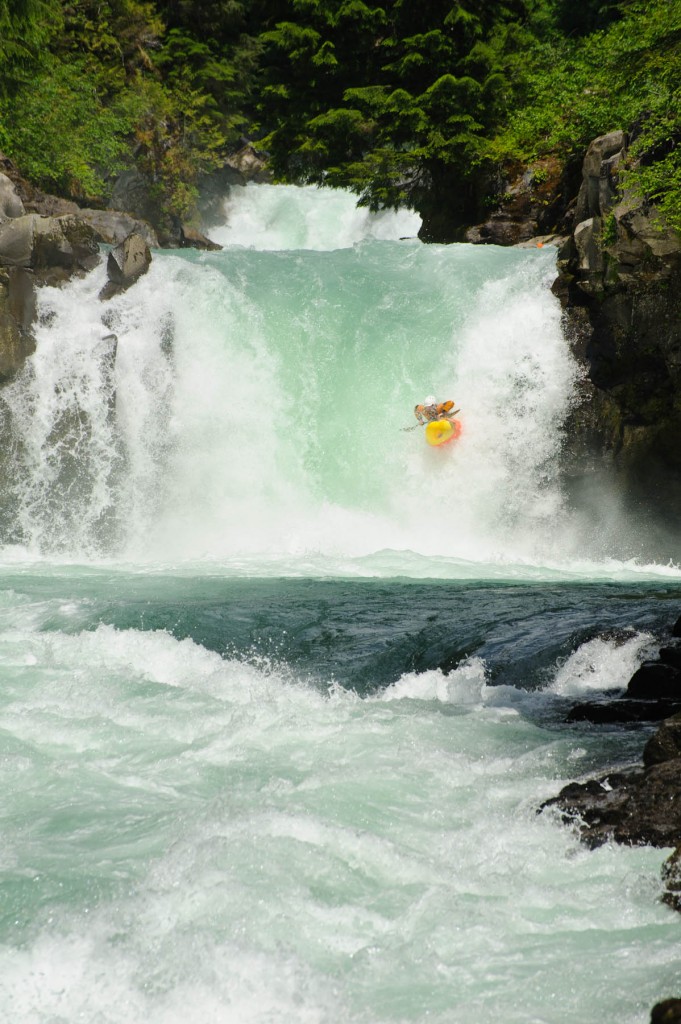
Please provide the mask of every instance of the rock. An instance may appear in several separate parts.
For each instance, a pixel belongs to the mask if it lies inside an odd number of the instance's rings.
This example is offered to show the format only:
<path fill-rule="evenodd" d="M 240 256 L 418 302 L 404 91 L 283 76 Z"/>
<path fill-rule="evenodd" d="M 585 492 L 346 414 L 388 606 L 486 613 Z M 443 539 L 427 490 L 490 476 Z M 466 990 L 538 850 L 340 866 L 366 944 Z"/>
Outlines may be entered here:
<path fill-rule="evenodd" d="M 35 351 L 35 340 L 31 329 L 35 316 L 35 295 L 34 278 L 32 272 L 22 268 L 13 267 L 0 269 L 0 383 L 4 383 L 16 374 L 22 367 L 27 357 Z"/>
<path fill-rule="evenodd" d="M 616 181 L 617 169 L 627 145 L 627 136 L 623 131 L 617 130 L 592 140 L 584 157 L 582 168 L 582 182 L 575 207 L 574 222 L 576 225 L 592 216 L 603 216 L 609 208 L 616 194 Z M 602 205 L 605 197 L 606 203 Z"/>
<path fill-rule="evenodd" d="M 638 699 L 646 699 L 659 698 L 668 700 L 681 699 L 681 670 L 670 665 L 657 662 L 648 661 L 643 663 L 636 671 L 629 682 L 626 693 L 628 697 Z"/>
<path fill-rule="evenodd" d="M 74 215 L 70 214 L 61 217 L 53 218 L 37 217 L 34 222 L 33 267 L 39 274 L 39 278 L 48 283 L 58 283 L 73 276 L 81 276 L 93 269 L 98 264 L 100 257 L 99 246 L 94 231 Z"/>
<path fill-rule="evenodd" d="M 99 260 L 99 250 L 96 238 L 92 230 L 71 215 L 57 218 L 43 217 L 36 214 L 29 214 L 0 223 L 0 266 L 32 268 L 35 272 L 38 283 L 54 284 L 92 270 Z"/>
<path fill-rule="evenodd" d="M 225 199 L 233 185 L 244 185 L 251 181 L 258 183 L 267 183 L 272 181 L 272 175 L 267 165 L 267 155 L 257 149 L 245 139 L 243 145 L 233 154 L 226 159 L 221 167 L 210 173 L 201 177 L 198 182 L 199 198 L 197 204 L 198 221 L 206 228 L 225 223 Z"/>
<path fill-rule="evenodd" d="M 559 213 L 563 209 L 561 180 L 563 175 L 563 168 L 555 157 L 548 157 L 538 161 L 530 167 L 517 171 L 512 179 L 499 183 L 499 202 L 496 208 L 484 222 L 467 229 L 464 234 L 464 240 L 473 244 L 519 245 L 543 234 L 554 234 L 560 220 Z"/>
<path fill-rule="evenodd" d="M 37 215 L 33 214 L 9 220 L 0 225 L 0 266 L 28 267 L 32 266 L 35 222 L 39 219 Z"/>
<path fill-rule="evenodd" d="M 151 254 L 149 248 L 144 239 L 139 235 L 132 233 L 119 245 L 108 254 L 107 267 L 108 282 L 100 292 L 100 299 L 106 300 L 125 290 L 135 283 L 141 275 L 147 272 L 151 262 Z"/>
<path fill-rule="evenodd" d="M 681 669 L 681 647 L 666 646 L 659 649 L 659 658 L 662 663 Z"/>
<path fill-rule="evenodd" d="M 191 226 L 182 224 L 181 227 L 181 241 L 182 247 L 189 247 L 211 251 L 221 250 L 223 247 L 219 244 L 212 241 L 200 232 Z"/>
<path fill-rule="evenodd" d="M 562 811 L 564 820 L 577 828 L 583 841 L 593 849 L 611 840 L 628 845 L 677 846 L 681 840 L 681 759 L 676 758 L 652 766 L 644 771 L 637 769 L 612 773 L 600 779 L 567 785 L 557 797 L 545 802 L 539 810 L 553 807 Z"/>
<path fill-rule="evenodd" d="M 681 757 L 681 714 L 677 714 L 665 720 L 663 724 L 647 742 L 643 752 L 643 762 L 645 767 L 649 767 L 655 764 Z"/>
<path fill-rule="evenodd" d="M 581 222 L 576 228 L 574 234 L 574 241 L 578 254 L 578 267 L 589 274 L 602 272 L 603 267 L 603 257 L 600 245 L 600 236 L 602 228 L 602 223 L 600 217 L 592 217 Z M 584 288 L 584 282 L 581 283 Z"/>
<path fill-rule="evenodd" d="M 149 223 L 125 213 L 114 210 L 97 210 L 84 208 L 79 210 L 77 216 L 91 227 L 101 241 L 106 244 L 117 245 L 121 243 L 133 232 L 142 237 L 147 245 L 151 248 L 159 248 L 159 243 L 156 233 Z"/>
<path fill-rule="evenodd" d="M 674 637 L 681 637 L 681 615 L 676 621 L 673 626 L 670 634 Z"/>
<path fill-rule="evenodd" d="M 681 1024 L 681 999 L 675 998 L 670 998 L 656 1004 L 653 1008 L 651 1012 L 650 1024 Z"/>
<path fill-rule="evenodd" d="M 266 154 L 256 149 L 248 140 L 243 146 L 225 160 L 225 167 L 237 172 L 242 177 L 242 184 L 251 181 L 258 183 L 272 182 L 272 174 L 268 167 Z"/>
<path fill-rule="evenodd" d="M 110 200 L 110 206 L 112 210 L 128 214 L 132 216 L 154 224 L 158 213 L 157 205 L 153 197 L 152 182 L 137 169 L 133 168 L 121 173 L 114 183 Z"/>
<path fill-rule="evenodd" d="M 573 352 L 584 370 L 580 390 L 581 404 L 574 409 L 566 426 L 571 441 L 566 466 L 568 488 L 585 493 L 607 472 L 620 494 L 625 511 L 631 507 L 650 532 L 664 533 L 675 520 L 674 512 L 681 504 L 681 357 L 681 235 L 664 224 L 653 204 L 620 192 L 619 169 L 627 156 L 627 135 L 615 130 L 594 140 L 585 154 L 572 238 L 558 253 L 558 278 L 552 289 L 564 306 L 567 334 L 573 341 Z"/>
<path fill-rule="evenodd" d="M 662 900 L 676 910 L 681 912 L 681 847 L 677 847 L 664 863 L 661 870 L 662 879 L 665 889 Z M 674 1000 L 678 1004 L 677 1009 L 678 1017 L 669 1019 L 681 1021 L 681 1000 Z"/>
<path fill-rule="evenodd" d="M 677 700 L 609 699 L 585 702 L 575 705 L 566 716 L 566 722 L 571 723 L 586 721 L 596 724 L 630 724 L 662 721 L 681 711 L 681 697 Z"/>
<path fill-rule="evenodd" d="M 3 173 L 0 173 L 0 222 L 11 219 L 23 216 L 25 212 L 23 203 L 17 192 L 13 183 L 9 177 Z"/>

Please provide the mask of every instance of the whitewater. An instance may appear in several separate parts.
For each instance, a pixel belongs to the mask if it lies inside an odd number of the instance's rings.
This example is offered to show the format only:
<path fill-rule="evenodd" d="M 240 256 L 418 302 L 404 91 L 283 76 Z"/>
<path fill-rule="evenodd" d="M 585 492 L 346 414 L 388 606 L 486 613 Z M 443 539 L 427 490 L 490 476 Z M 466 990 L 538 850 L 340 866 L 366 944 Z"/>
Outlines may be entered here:
<path fill-rule="evenodd" d="M 101 304 L 106 265 L 61 289 L 40 289 L 36 353 L 0 396 L 4 448 L 0 465 L 0 774 L 4 796 L 0 868 L 0 1015 L 16 1024 L 406 1024 L 645 1022 L 655 1001 L 679 994 L 676 915 L 660 902 L 663 849 L 583 848 L 572 830 L 537 807 L 567 782 L 639 760 L 648 731 L 564 723 L 571 703 L 588 695 L 619 691 L 681 613 L 679 539 L 648 535 L 604 479 L 581 508 L 560 475 L 580 379 L 552 292 L 555 249 L 422 245 L 414 213 L 369 214 L 342 191 L 253 184 L 230 192 L 223 223 L 210 231 L 221 251 L 156 251 L 149 272 L 124 294 Z M 464 428 L 457 444 L 431 450 L 414 422 L 413 407 L 429 393 L 456 400 Z"/>

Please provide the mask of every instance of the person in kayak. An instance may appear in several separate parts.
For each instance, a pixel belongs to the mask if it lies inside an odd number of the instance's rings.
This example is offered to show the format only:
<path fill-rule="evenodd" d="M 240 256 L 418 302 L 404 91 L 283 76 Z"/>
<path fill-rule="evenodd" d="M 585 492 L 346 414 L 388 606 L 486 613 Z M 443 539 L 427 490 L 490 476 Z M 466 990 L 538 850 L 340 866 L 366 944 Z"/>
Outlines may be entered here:
<path fill-rule="evenodd" d="M 452 423 L 454 415 L 460 411 L 459 409 L 454 410 L 454 401 L 448 400 L 442 403 L 438 403 L 435 396 L 428 396 L 423 403 L 415 406 L 414 413 L 420 425 L 433 421 L 444 419 L 448 420 Z"/>

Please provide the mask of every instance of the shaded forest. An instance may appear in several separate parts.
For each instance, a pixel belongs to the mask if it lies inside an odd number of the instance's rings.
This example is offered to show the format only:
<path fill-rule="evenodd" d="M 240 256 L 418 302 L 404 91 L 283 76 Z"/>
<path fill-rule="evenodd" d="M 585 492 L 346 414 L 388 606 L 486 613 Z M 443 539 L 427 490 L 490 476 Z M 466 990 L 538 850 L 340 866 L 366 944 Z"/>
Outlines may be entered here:
<path fill-rule="evenodd" d="M 377 6 L 353 0 L 0 0 L 0 148 L 38 186 L 90 206 L 105 206 L 120 172 L 133 167 L 146 178 L 159 208 L 176 217 L 192 218 L 200 182 L 248 139 L 267 154 L 276 180 L 350 187 L 371 208 L 407 206 L 423 210 L 443 202 L 453 223 L 471 224 L 499 201 L 504 174 L 551 154 L 565 167 L 579 160 L 592 137 L 619 127 L 631 133 L 630 164 L 624 171 L 623 185 L 654 201 L 671 225 L 681 228 L 681 0 L 467 0 L 393 0 Z"/>

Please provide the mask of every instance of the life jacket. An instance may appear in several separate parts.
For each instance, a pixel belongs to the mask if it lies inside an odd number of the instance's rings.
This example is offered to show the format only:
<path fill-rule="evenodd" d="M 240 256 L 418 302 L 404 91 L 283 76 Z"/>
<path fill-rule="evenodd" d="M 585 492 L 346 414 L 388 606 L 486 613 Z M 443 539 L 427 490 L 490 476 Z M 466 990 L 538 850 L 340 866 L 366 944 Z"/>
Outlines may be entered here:
<path fill-rule="evenodd" d="M 427 408 L 433 408 L 421 404 L 415 407 L 415 415 L 426 417 L 431 420 L 435 419 L 439 419 L 447 415 L 454 406 L 454 400 L 449 400 L 445 402 L 437 404 L 436 409 L 436 413 L 435 415 L 427 413 Z"/>

